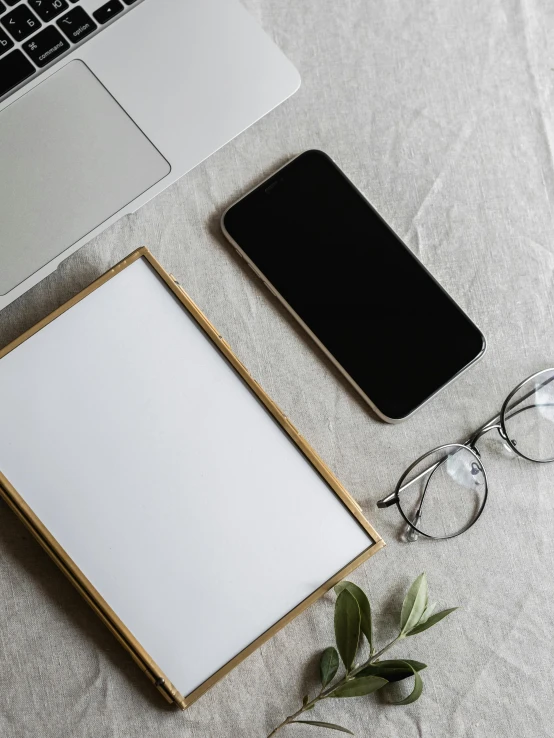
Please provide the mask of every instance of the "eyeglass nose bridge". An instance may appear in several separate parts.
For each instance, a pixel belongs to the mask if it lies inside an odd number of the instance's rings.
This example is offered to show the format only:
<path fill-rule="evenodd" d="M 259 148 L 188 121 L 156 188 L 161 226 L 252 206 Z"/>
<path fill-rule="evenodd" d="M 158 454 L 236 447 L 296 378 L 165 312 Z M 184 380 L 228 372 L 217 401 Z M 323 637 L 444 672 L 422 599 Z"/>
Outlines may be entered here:
<path fill-rule="evenodd" d="M 484 435 L 493 430 L 496 429 L 503 440 L 508 441 L 504 431 L 500 423 L 492 423 L 478 430 L 464 445 L 470 447 L 480 458 L 480 453 L 475 445 Z"/>

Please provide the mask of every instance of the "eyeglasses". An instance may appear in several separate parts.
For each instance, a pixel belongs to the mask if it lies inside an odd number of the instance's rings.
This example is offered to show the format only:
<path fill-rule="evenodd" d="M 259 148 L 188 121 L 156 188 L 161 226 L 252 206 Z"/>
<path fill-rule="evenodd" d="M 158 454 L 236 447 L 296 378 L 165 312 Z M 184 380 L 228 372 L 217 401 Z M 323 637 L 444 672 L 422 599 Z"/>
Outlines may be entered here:
<path fill-rule="evenodd" d="M 394 492 L 376 503 L 380 509 L 396 504 L 406 524 L 405 541 L 416 541 L 420 535 L 433 539 L 448 539 L 462 534 L 475 524 L 483 512 L 488 496 L 487 476 L 476 443 L 489 431 L 497 430 L 507 452 L 536 463 L 550 463 L 554 461 L 554 367 L 532 375 L 516 386 L 503 403 L 500 413 L 483 425 L 462 443 L 445 444 L 426 453 L 411 464 L 400 478 Z"/>

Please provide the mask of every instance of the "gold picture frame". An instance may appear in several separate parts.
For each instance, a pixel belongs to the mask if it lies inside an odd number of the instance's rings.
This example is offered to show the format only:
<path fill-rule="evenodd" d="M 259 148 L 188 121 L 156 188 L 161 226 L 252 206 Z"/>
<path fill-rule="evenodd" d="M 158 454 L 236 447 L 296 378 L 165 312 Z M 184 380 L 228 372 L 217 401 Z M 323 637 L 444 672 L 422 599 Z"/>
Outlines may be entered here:
<path fill-rule="evenodd" d="M 145 259 L 254 393 L 369 535 L 374 543 L 216 672 L 189 695 L 181 695 L 137 640 L 45 527 L 0 470 L 0 495 L 37 540 L 161 693 L 167 701 L 185 709 L 243 660 L 352 571 L 385 546 L 384 541 L 363 515 L 360 507 L 286 416 L 251 375 L 216 329 L 186 293 L 174 277 L 165 270 L 146 247 L 141 247 L 125 258 L 83 290 L 0 351 L 0 360 L 9 353 L 137 260 Z"/>

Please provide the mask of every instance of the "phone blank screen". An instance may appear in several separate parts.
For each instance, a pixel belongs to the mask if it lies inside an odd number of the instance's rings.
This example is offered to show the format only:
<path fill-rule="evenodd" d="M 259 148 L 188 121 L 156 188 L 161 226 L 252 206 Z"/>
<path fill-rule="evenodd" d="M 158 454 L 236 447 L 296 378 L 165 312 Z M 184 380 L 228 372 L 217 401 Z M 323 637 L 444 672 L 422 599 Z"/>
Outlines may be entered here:
<path fill-rule="evenodd" d="M 327 155 L 317 151 L 309 151 L 296 159 L 229 210 L 225 217 L 225 226 L 229 234 L 383 415 L 391 419 L 399 419 L 409 414 L 480 355 L 485 346 L 482 334 L 373 209 Z"/>

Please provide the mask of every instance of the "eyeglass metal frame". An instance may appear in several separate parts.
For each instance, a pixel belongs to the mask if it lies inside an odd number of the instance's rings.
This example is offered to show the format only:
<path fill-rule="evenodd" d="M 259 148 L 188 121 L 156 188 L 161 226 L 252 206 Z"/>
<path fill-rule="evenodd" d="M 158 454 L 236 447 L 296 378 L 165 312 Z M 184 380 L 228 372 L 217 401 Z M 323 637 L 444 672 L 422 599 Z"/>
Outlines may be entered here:
<path fill-rule="evenodd" d="M 537 459 L 522 452 L 506 430 L 506 421 L 518 414 L 537 405 L 530 405 L 522 408 L 518 406 L 543 387 L 554 381 L 554 368 L 548 368 L 532 374 L 516 386 L 508 395 L 504 401 L 500 412 L 473 432 L 471 436 L 461 443 L 444 444 L 432 449 L 421 456 L 409 466 L 401 476 L 396 486 L 395 491 L 377 502 L 377 507 L 386 508 L 395 504 L 411 532 L 435 540 L 445 540 L 459 536 L 475 524 L 484 510 L 488 497 L 488 480 L 480 453 L 475 444 L 488 432 L 496 429 L 504 442 L 520 457 L 536 463 L 554 463 L 554 457 L 546 459 Z M 415 477 L 404 485 L 404 481 L 416 466 L 433 454 L 455 448 L 468 451 L 474 456 L 479 469 L 483 474 L 485 486 L 482 503 L 474 518 L 465 526 L 455 533 L 443 536 L 435 536 L 425 532 L 417 527 L 421 515 L 421 511 L 429 483 L 434 473 L 452 454 L 446 454 L 443 458 L 423 470 Z M 429 476 L 420 500 L 415 518 L 411 521 L 404 512 L 400 503 L 400 493 L 425 476 Z M 551 373 L 547 379 L 515 402 L 509 404 L 525 384 L 547 373 Z M 407 540 L 417 540 L 417 535 L 415 535 Z M 554 403 L 545 403 L 546 406 L 554 406 Z"/>

